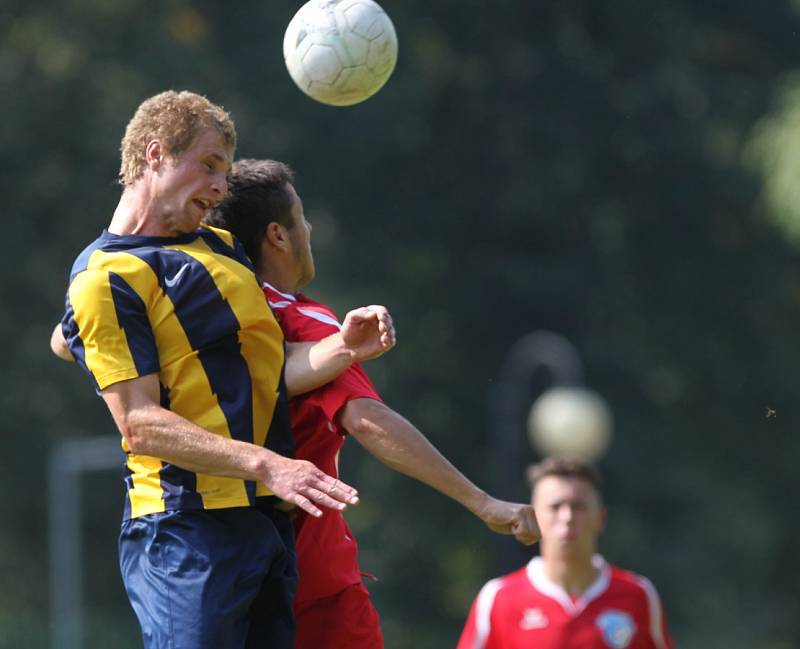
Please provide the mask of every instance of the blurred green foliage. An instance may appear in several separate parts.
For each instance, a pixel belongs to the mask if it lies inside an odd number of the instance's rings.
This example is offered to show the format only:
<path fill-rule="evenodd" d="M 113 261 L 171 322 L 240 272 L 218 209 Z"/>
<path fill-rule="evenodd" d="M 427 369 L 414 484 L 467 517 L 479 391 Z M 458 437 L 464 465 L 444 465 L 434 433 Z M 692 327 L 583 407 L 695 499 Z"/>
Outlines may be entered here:
<path fill-rule="evenodd" d="M 487 489 L 505 468 L 486 462 L 492 428 L 486 409 L 487 393 L 512 342 L 533 329 L 552 329 L 571 339 L 582 353 L 590 384 L 613 405 L 616 437 L 603 463 L 611 519 L 601 547 L 610 560 L 650 576 L 663 596 L 678 644 L 685 649 L 789 649 L 800 637 L 797 551 L 800 444 L 797 429 L 800 305 L 798 112 L 800 4 L 795 2 L 611 0 L 382 2 L 397 27 L 401 50 L 396 74 L 374 99 L 346 110 L 317 105 L 296 90 L 283 67 L 280 40 L 296 5 L 274 2 L 72 0 L 29 2 L 6 0 L 0 6 L 0 186 L 7 217 L 0 329 L 8 351 L 0 374 L 3 532 L 0 541 L 0 647 L 47 647 L 46 457 L 54 442 L 75 435 L 117 434 L 104 407 L 76 368 L 51 359 L 46 341 L 60 315 L 68 268 L 77 252 L 105 226 L 116 203 L 119 138 L 139 101 L 165 88 L 190 88 L 230 109 L 240 132 L 239 156 L 280 158 L 293 165 L 312 222 L 319 276 L 310 292 L 343 311 L 361 303 L 389 304 L 399 328 L 399 348 L 369 369 L 389 403 L 412 419 L 465 472 Z M 457 505 L 384 468 L 350 443 L 342 473 L 362 491 L 363 503 L 349 518 L 361 541 L 364 569 L 381 578 L 371 588 L 383 619 L 388 649 L 453 647 L 473 596 L 497 568 L 492 535 Z M 115 537 L 123 490 L 118 474 L 85 479 L 87 646 L 140 646 L 116 570 Z M 522 476 L 516 498 L 527 497 Z"/>

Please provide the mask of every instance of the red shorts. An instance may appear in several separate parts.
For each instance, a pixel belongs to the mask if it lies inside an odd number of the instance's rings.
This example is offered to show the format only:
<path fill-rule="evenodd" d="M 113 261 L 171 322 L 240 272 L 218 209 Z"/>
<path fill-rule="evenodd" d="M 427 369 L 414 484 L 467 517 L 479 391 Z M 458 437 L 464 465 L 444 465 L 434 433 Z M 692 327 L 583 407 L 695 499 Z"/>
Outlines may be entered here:
<path fill-rule="evenodd" d="M 330 597 L 300 603 L 294 608 L 297 630 L 294 649 L 380 649 L 384 648 L 379 616 L 370 599 L 369 593 L 363 584 L 359 583 L 350 586 Z"/>

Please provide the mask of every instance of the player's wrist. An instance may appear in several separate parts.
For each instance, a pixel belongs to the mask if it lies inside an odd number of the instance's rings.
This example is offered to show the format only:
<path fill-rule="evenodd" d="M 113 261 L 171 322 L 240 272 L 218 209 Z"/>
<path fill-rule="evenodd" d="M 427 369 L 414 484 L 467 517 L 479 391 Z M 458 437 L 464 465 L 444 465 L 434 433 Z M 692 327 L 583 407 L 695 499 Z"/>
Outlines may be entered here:
<path fill-rule="evenodd" d="M 331 372 L 335 374 L 342 371 L 351 365 L 357 360 L 355 351 L 345 341 L 341 333 L 335 333 L 317 342 L 310 350 L 308 359 L 311 368 L 317 372 Z"/>
<path fill-rule="evenodd" d="M 466 508 L 473 514 L 482 520 L 485 518 L 486 513 L 489 509 L 489 505 L 492 499 L 488 493 L 477 487 L 474 487 L 465 499 L 463 503 Z"/>
<path fill-rule="evenodd" d="M 248 454 L 248 460 L 246 464 L 246 469 L 252 476 L 252 480 L 264 483 L 268 481 L 274 474 L 276 470 L 276 465 L 280 460 L 280 456 L 265 448 L 261 447 L 255 447 L 255 452 Z"/>
<path fill-rule="evenodd" d="M 347 342 L 342 333 L 331 334 L 327 340 L 328 344 L 328 353 L 332 361 L 344 364 L 348 366 L 359 360 L 359 352 L 358 347 Z"/>

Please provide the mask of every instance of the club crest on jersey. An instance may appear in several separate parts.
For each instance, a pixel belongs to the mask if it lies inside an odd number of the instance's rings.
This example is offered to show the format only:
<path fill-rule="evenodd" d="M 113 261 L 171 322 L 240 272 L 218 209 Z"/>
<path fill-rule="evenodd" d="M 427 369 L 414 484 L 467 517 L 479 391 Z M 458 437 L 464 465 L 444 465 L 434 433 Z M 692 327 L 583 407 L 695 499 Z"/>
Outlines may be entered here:
<path fill-rule="evenodd" d="M 548 619 L 539 608 L 528 608 L 523 611 L 523 614 L 519 624 L 520 629 L 527 630 L 543 628 L 547 626 L 549 622 Z"/>
<path fill-rule="evenodd" d="M 613 649 L 626 649 L 632 640 L 636 630 L 636 625 L 632 617 L 628 614 L 624 612 L 616 610 L 607 610 L 600 614 L 596 619 L 595 624 L 601 630 L 603 639 L 607 646 Z"/>

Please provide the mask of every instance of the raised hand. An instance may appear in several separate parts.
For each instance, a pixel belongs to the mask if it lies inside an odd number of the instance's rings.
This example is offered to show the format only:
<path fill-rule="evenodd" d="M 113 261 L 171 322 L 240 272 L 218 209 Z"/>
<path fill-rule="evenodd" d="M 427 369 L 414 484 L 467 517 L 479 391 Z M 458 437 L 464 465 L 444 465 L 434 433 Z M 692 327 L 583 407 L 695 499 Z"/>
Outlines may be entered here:
<path fill-rule="evenodd" d="M 392 319 L 387 309 L 380 305 L 372 305 L 353 310 L 347 313 L 342 325 L 341 334 L 343 342 L 353 354 L 356 360 L 361 361 L 376 358 L 392 348 L 396 343 L 396 335 Z"/>

